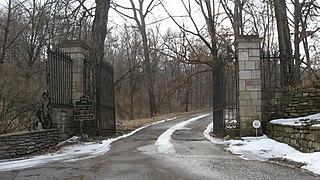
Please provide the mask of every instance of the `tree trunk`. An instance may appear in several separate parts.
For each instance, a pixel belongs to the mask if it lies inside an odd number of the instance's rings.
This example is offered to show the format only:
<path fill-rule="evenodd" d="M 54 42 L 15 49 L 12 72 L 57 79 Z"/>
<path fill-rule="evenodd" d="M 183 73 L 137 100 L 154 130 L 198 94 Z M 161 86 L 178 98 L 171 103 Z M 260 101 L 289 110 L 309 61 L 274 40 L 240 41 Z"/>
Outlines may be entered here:
<path fill-rule="evenodd" d="M 129 119 L 132 120 L 134 119 L 134 95 L 133 90 L 130 90 L 130 115 Z"/>
<path fill-rule="evenodd" d="M 216 36 L 215 19 L 215 6 L 213 1 L 211 7 L 211 1 L 207 0 L 205 0 L 206 6 L 207 6 L 208 16 L 204 18 L 206 18 L 206 19 L 208 31 L 210 35 L 211 41 L 211 55 L 214 63 L 215 60 L 217 56 L 217 41 Z"/>
<path fill-rule="evenodd" d="M 293 62 L 291 59 L 291 54 L 292 52 L 290 38 L 290 33 L 288 24 L 288 20 L 286 12 L 286 4 L 285 0 L 273 0 L 274 2 L 275 12 L 277 23 L 278 36 L 279 46 L 281 61 L 281 73 L 282 85 L 286 86 L 287 85 L 291 84 L 293 79 Z"/>
<path fill-rule="evenodd" d="M 112 0 L 95 0 L 96 6 L 95 12 L 95 16 L 93 22 L 91 38 L 89 55 L 88 60 L 88 64 L 86 65 L 89 70 L 86 76 L 86 94 L 90 97 L 96 102 L 97 100 L 94 94 L 96 93 L 95 90 L 97 85 L 96 82 L 97 79 L 95 71 L 97 71 L 96 66 L 97 62 L 103 61 L 104 57 L 104 52 L 105 40 L 107 33 L 107 29 L 108 13 L 110 6 L 110 1 Z"/>
<path fill-rule="evenodd" d="M 308 39 L 305 33 L 305 36 L 301 37 L 300 38 L 301 42 L 302 41 L 305 54 L 305 55 L 307 66 L 308 75 L 309 79 L 313 76 L 311 76 L 313 72 L 313 71 L 311 67 L 310 53 L 309 50 Z M 307 21 L 306 17 L 304 18 L 301 17 L 301 16 L 298 18 L 302 18 L 300 19 L 301 25 L 301 32 L 306 33 L 307 31 Z"/>
<path fill-rule="evenodd" d="M 302 40 L 305 54 L 307 64 L 308 76 L 310 80 L 312 77 L 312 75 L 311 77 L 313 71 L 311 67 L 310 53 L 309 50 L 308 40 L 309 39 L 305 38 Z"/>
<path fill-rule="evenodd" d="M 300 82 L 300 67 L 301 63 L 300 58 L 300 48 L 299 46 L 301 41 L 300 36 L 299 26 L 300 22 L 300 15 L 301 17 L 300 9 L 301 11 L 299 0 L 295 0 L 294 5 L 294 41 L 294 49 L 295 67 L 295 76 L 294 78 L 296 83 Z"/>
<path fill-rule="evenodd" d="M 149 103 L 149 112 L 150 117 L 154 117 L 157 113 L 155 100 L 154 89 L 154 84 L 152 76 L 151 65 L 149 49 L 149 45 L 147 37 L 146 27 L 145 20 L 146 15 L 143 12 L 143 1 L 139 1 L 139 11 L 138 9 L 139 15 L 140 20 L 139 22 L 138 16 L 136 12 L 134 12 L 134 18 L 139 28 L 140 33 L 141 33 L 143 49 L 145 69 L 145 76 L 147 84 L 148 95 Z M 133 1 L 131 0 L 131 3 L 133 6 L 134 11 L 136 11 Z M 150 12 L 145 12 L 148 13 Z"/>
<path fill-rule="evenodd" d="M 185 104 L 185 112 L 189 112 L 189 100 L 190 90 L 191 89 L 187 88 L 185 94 L 185 100 L 184 98 Z"/>
<path fill-rule="evenodd" d="M 166 63 L 164 65 L 166 80 L 167 84 L 166 82 L 167 86 L 166 87 L 166 92 L 168 100 L 168 103 L 169 113 L 172 113 L 171 100 L 171 96 L 168 89 L 168 84 L 169 80 L 168 73 L 167 65 L 168 61 L 166 61 Z"/>
<path fill-rule="evenodd" d="M 235 3 L 234 12 L 234 21 L 235 25 L 233 25 L 234 29 L 235 38 L 239 38 L 240 35 L 242 35 L 242 28 L 243 30 L 242 23 L 242 8 L 240 0 L 235 0 L 234 5 Z"/>
<path fill-rule="evenodd" d="M 156 107 L 154 91 L 154 84 L 152 76 L 151 66 L 149 50 L 149 46 L 148 44 L 146 31 L 145 27 L 144 22 L 142 22 L 142 26 L 140 29 L 142 37 L 143 43 L 144 58 L 145 68 L 145 75 L 147 84 L 147 88 L 149 97 L 149 109 L 150 117 L 152 117 L 156 115 L 157 111 L 156 112 Z"/>
<path fill-rule="evenodd" d="M 11 21 L 12 7 L 12 1 L 10 0 L 8 2 L 8 9 L 7 18 L 5 23 L 3 36 L 2 43 L 0 58 L 0 66 L 1 68 L 1 64 L 5 63 L 4 62 L 5 57 L 6 55 L 7 45 L 9 33 Z"/>
<path fill-rule="evenodd" d="M 107 32 L 108 10 L 109 12 L 110 6 L 110 1 L 112 0 L 95 0 L 96 4 L 96 12 L 93 23 L 92 32 L 91 46 L 90 57 L 89 57 L 91 61 L 102 61 L 104 57 L 104 44 Z"/>
<path fill-rule="evenodd" d="M 132 62 L 129 60 L 132 59 L 133 62 L 135 58 L 128 58 L 129 62 L 129 68 L 131 72 L 130 71 L 129 79 L 130 91 L 129 89 L 130 101 L 130 115 L 129 119 L 132 120 L 134 119 L 134 100 L 135 88 L 134 71 L 132 71 Z"/>

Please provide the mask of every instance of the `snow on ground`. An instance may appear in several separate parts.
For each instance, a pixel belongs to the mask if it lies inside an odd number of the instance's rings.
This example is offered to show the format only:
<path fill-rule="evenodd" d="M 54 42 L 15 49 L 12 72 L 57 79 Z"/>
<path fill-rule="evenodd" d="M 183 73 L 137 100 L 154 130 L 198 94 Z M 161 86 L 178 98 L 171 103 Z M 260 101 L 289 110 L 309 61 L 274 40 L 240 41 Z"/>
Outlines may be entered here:
<path fill-rule="evenodd" d="M 241 158 L 248 160 L 257 160 L 266 161 L 271 158 L 284 158 L 292 161 L 299 162 L 306 164 L 301 167 L 306 169 L 316 174 L 320 175 L 320 152 L 310 153 L 303 153 L 294 149 L 290 146 L 286 144 L 278 142 L 274 140 L 270 139 L 265 135 L 258 137 L 244 137 L 239 140 L 232 140 L 224 141 L 220 139 L 211 137 L 209 134 L 213 129 L 213 123 L 211 123 L 204 132 L 204 136 L 210 141 L 215 144 L 224 144 L 228 147 L 225 149 L 235 154 L 240 155 Z M 277 121 L 277 123 L 294 123 L 288 121 L 291 121 L 287 119 L 283 122 Z M 292 119 L 293 122 L 297 119 Z"/>
<path fill-rule="evenodd" d="M 139 128 L 127 134 L 120 136 L 116 138 L 112 138 L 105 140 L 103 140 L 99 143 L 88 142 L 84 143 L 76 143 L 72 145 L 63 148 L 57 152 L 50 154 L 42 155 L 24 159 L 2 160 L 0 162 L 0 171 L 4 171 L 17 169 L 21 169 L 31 167 L 56 161 L 62 161 L 66 162 L 66 161 L 70 162 L 94 157 L 101 155 L 109 151 L 112 142 L 125 138 L 132 135 L 141 130 L 149 126 L 161 123 L 167 121 L 175 119 L 176 118 L 171 119 L 163 120 Z M 75 136 L 66 141 L 71 142 L 78 141 L 78 137 Z"/>
<path fill-rule="evenodd" d="M 171 142 L 172 139 L 171 138 L 172 134 L 177 130 L 185 128 L 183 127 L 185 126 L 191 122 L 195 121 L 199 119 L 207 116 L 211 114 L 204 114 L 190 119 L 186 121 L 180 123 L 170 128 L 160 135 L 155 143 L 158 153 L 169 154 L 173 154 L 176 152 L 174 147 L 172 143 Z"/>
<path fill-rule="evenodd" d="M 299 126 L 303 125 L 307 123 L 312 123 L 314 127 L 319 127 L 320 125 L 320 113 L 316 114 L 310 115 L 309 116 L 293 118 L 283 119 L 277 119 L 270 121 L 270 123 L 277 124 L 287 125 L 294 126 Z"/>
<path fill-rule="evenodd" d="M 210 136 L 210 131 L 212 133 L 213 125 L 211 122 L 203 133 L 206 138 L 215 144 L 223 144 L 227 146 L 226 150 L 239 155 L 243 158 L 249 160 L 258 160 L 265 161 L 271 158 L 283 158 L 305 164 L 302 168 L 306 169 L 316 174 L 320 174 L 320 152 L 312 153 L 303 153 L 294 149 L 286 144 L 270 139 L 266 136 L 254 137 L 245 137 L 240 140 L 234 140 L 224 141 Z M 63 148 L 57 152 L 50 154 L 32 157 L 33 158 L 6 160 L 0 160 L 0 171 L 4 171 L 16 169 L 21 169 L 31 167 L 56 161 L 76 161 L 82 159 L 91 158 L 106 153 L 110 148 L 112 142 L 128 137 L 149 126 L 167 121 L 172 119 L 167 119 L 139 128 L 127 134 L 114 138 L 104 140 L 99 143 L 94 143 L 90 142 L 79 144 L 81 143 L 74 144 Z M 171 142 L 171 135 L 177 130 L 182 129 L 191 122 L 209 115 L 209 114 L 198 116 L 180 123 L 170 128 L 158 137 L 156 144 L 158 153 L 175 153 L 175 150 Z M 320 121 L 320 114 L 308 116 L 302 118 L 284 119 L 273 120 L 272 123 L 295 125 L 308 121 Z M 74 137 L 68 140 L 71 142 L 77 141 L 78 137 Z M 312 126 L 320 126 L 318 123 Z"/>

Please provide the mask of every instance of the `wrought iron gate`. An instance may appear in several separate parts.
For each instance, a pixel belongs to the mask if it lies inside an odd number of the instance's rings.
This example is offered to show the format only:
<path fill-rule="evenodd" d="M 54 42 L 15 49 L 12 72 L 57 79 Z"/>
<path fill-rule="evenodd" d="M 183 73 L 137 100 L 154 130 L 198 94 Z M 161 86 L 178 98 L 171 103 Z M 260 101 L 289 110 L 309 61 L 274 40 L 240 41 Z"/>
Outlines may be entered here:
<path fill-rule="evenodd" d="M 93 120 L 82 121 L 80 126 L 80 121 L 74 122 L 74 127 L 77 133 L 77 129 L 81 129 L 82 133 L 93 135 L 103 135 L 114 134 L 116 130 L 115 117 L 115 110 L 114 87 L 113 83 L 114 79 L 113 67 L 106 62 L 97 61 L 93 62 L 85 61 L 83 76 L 84 87 L 83 92 L 94 104 L 93 112 L 94 116 Z M 61 50 L 58 49 L 54 51 L 48 49 L 48 60 L 46 63 L 46 69 L 48 89 L 50 94 L 52 106 L 54 108 L 63 108 L 72 109 L 74 106 L 72 98 L 73 71 L 73 66 L 71 58 L 69 54 Z"/>
<path fill-rule="evenodd" d="M 114 78 L 113 67 L 106 62 L 88 62 L 87 60 L 85 67 L 85 90 L 87 95 L 93 99 L 95 103 L 95 120 L 94 124 L 88 124 L 92 122 L 87 122 L 87 130 L 91 129 L 95 129 L 95 135 L 107 135 L 115 133 L 116 129 L 115 118 L 115 110 L 114 83 L 113 85 Z"/>
<path fill-rule="evenodd" d="M 228 57 L 219 57 L 216 61 L 213 66 L 213 132 L 218 136 L 225 136 L 227 133 L 232 131 L 232 134 L 237 133 L 237 129 L 239 128 L 238 113 L 238 106 L 239 108 L 238 99 L 238 77 L 237 73 L 238 69 L 238 63 L 236 58 Z"/>
<path fill-rule="evenodd" d="M 70 109 L 73 105 L 72 104 L 72 73 L 73 75 L 72 68 L 72 62 L 71 57 L 67 53 L 63 51 L 58 49 L 54 51 L 53 51 L 49 49 L 47 51 L 48 59 L 46 62 L 46 74 L 48 90 L 50 94 L 51 102 L 51 106 L 54 108 L 66 108 Z"/>
<path fill-rule="evenodd" d="M 116 128 L 115 119 L 115 105 L 114 88 L 113 84 L 114 82 L 114 78 L 113 67 L 109 64 L 105 62 L 101 62 L 99 63 L 98 64 L 97 74 L 97 78 L 96 107 L 96 118 L 97 126 L 100 130 L 99 134 L 102 135 L 111 134 L 115 133 L 115 126 Z"/>

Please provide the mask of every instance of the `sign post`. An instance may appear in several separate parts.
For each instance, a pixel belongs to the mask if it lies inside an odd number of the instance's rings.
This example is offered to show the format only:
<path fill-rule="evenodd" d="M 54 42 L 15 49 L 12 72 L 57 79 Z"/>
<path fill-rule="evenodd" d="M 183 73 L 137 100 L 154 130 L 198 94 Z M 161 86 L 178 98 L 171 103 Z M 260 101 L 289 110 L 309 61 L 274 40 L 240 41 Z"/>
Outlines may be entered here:
<path fill-rule="evenodd" d="M 253 127 L 255 128 L 256 132 L 256 139 L 257 137 L 257 131 L 259 127 L 260 129 L 261 123 L 259 120 L 254 120 L 253 123 Z"/>

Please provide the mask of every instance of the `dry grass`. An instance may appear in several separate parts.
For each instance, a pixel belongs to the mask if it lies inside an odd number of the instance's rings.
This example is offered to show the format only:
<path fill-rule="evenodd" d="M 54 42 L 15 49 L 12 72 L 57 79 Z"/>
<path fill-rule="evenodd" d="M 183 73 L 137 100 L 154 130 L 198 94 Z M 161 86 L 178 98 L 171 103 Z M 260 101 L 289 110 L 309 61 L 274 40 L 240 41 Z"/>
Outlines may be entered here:
<path fill-rule="evenodd" d="M 116 123 L 117 125 L 117 131 L 130 131 L 151 123 L 166 119 L 172 118 L 177 116 L 179 114 L 177 113 L 175 114 L 170 114 L 162 115 L 155 117 L 151 118 L 139 119 L 130 120 L 124 119 L 117 119 Z"/>
<path fill-rule="evenodd" d="M 130 131 L 136 129 L 145 125 L 151 124 L 151 123 L 163 120 L 181 116 L 193 113 L 196 111 L 192 112 L 180 112 L 168 114 L 160 115 L 152 118 L 138 119 L 131 120 L 123 119 L 117 119 L 116 121 L 117 127 L 117 131 Z M 200 112 L 199 110 L 198 112 Z"/>

